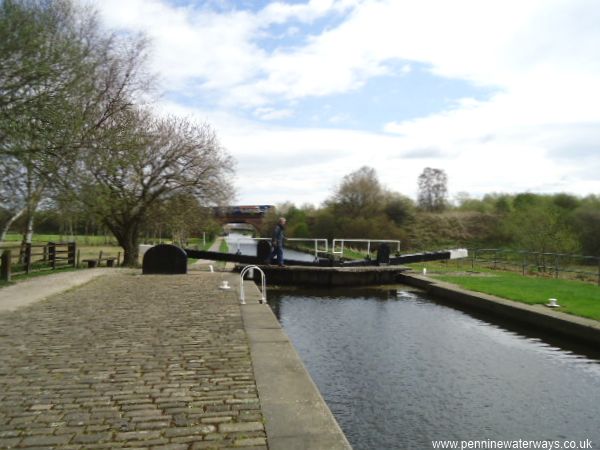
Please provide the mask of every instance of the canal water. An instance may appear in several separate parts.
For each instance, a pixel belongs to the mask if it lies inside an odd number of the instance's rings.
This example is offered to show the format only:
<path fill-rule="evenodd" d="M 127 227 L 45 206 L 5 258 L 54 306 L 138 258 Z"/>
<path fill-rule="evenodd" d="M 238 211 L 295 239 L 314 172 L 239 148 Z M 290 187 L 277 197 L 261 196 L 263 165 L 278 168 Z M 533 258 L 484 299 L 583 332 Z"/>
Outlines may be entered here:
<path fill-rule="evenodd" d="M 518 328 L 500 326 L 486 318 L 444 306 L 422 292 L 400 286 L 371 289 L 299 290 L 271 289 L 268 301 L 355 450 L 432 449 L 432 440 L 511 440 L 594 441 L 594 448 L 600 448 L 600 361 L 597 354 L 581 354 L 553 339 L 551 345 L 540 337 Z"/>

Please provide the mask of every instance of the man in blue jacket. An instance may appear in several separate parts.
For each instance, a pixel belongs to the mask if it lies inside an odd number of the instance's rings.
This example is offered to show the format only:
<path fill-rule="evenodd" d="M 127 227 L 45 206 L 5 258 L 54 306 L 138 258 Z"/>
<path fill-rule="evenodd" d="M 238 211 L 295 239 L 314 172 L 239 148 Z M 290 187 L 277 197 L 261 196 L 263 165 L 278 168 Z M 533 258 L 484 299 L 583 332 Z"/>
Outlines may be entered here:
<path fill-rule="evenodd" d="M 274 258 L 277 257 L 277 263 L 280 267 L 284 267 L 283 244 L 285 237 L 284 233 L 286 221 L 285 217 L 281 217 L 278 222 L 274 230 L 272 237 L 272 251 L 269 259 L 271 264 L 273 264 Z"/>

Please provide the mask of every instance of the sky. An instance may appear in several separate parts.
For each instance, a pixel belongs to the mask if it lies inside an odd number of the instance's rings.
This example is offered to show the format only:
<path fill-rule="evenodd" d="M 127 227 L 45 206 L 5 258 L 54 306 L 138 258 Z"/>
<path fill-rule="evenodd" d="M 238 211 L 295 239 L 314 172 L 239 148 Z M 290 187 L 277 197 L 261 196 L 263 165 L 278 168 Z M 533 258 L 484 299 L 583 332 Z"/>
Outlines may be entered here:
<path fill-rule="evenodd" d="M 492 192 L 572 193 L 577 195 L 600 194 L 600 9 L 596 0 L 297 0 L 279 1 L 255 0 L 92 0 L 107 27 L 122 32 L 144 32 L 151 42 L 149 69 L 157 74 L 162 94 L 154 106 L 160 113 L 180 115 L 212 124 L 223 146 L 236 159 L 235 182 L 238 204 L 277 204 L 287 201 L 318 206 L 331 195 L 344 176 L 366 165 L 374 168 L 385 187 L 416 199 L 418 177 L 426 166 L 446 171 L 450 200 L 464 193 L 476 198 Z"/>

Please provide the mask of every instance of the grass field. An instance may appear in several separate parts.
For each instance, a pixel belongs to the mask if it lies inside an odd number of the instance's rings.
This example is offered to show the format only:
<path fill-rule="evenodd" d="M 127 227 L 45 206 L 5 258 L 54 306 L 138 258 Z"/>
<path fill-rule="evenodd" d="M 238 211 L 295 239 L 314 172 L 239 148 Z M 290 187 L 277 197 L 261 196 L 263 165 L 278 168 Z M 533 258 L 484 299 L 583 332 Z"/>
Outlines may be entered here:
<path fill-rule="evenodd" d="M 600 287 L 591 284 L 578 281 L 523 276 L 515 273 L 499 271 L 488 271 L 479 273 L 465 274 L 448 272 L 432 274 L 434 278 L 455 284 L 463 288 L 529 304 L 547 304 L 549 298 L 556 298 L 561 307 L 557 310 L 579 316 L 600 320 Z"/>
<path fill-rule="evenodd" d="M 47 234 L 33 234 L 32 243 L 64 242 L 72 242 L 73 240 L 79 245 L 85 245 L 89 246 L 98 245 L 116 245 L 116 239 L 111 236 L 101 236 L 79 235 L 69 236 L 71 235 Z M 17 244 L 22 241 L 22 235 L 17 233 L 8 233 L 4 245 L 9 246 Z"/>

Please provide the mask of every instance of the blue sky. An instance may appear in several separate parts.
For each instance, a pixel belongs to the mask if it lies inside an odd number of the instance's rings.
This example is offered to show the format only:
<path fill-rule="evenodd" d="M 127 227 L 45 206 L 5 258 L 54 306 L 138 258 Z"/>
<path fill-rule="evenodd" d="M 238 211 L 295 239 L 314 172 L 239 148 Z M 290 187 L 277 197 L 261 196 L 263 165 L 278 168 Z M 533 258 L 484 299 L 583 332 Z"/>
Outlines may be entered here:
<path fill-rule="evenodd" d="M 426 116 L 455 107 L 459 100 L 467 97 L 485 101 L 494 92 L 493 88 L 478 87 L 464 80 L 450 79 L 433 75 L 426 65 L 405 63 L 401 66 L 410 68 L 407 73 L 403 73 L 401 68 L 391 68 L 391 73 L 368 80 L 361 86 L 346 92 L 320 96 L 309 96 L 291 101 L 280 99 L 273 101 L 271 108 L 277 111 L 290 110 L 290 114 L 279 118 L 264 118 L 268 113 L 256 115 L 256 109 L 251 107 L 239 109 L 236 113 L 246 119 L 263 121 L 291 127 L 313 127 L 358 129 L 376 132 L 382 131 L 385 124 L 394 121 L 403 121 Z M 218 108 L 220 99 L 211 89 L 191 96 L 178 90 L 167 90 L 164 95 L 167 99 L 189 107 L 210 108 Z"/>
<path fill-rule="evenodd" d="M 600 93 L 596 86 L 600 75 L 600 12 L 593 0 L 510 0 L 499 2 L 424 0 L 312 0 L 308 1 L 150 0 L 96 0 L 95 4 L 109 28 L 145 32 L 154 44 L 149 68 L 159 75 L 163 95 L 154 107 L 162 113 L 182 114 L 212 123 L 225 147 L 237 161 L 236 182 L 239 203 L 322 203 L 343 176 L 367 164 L 375 168 L 382 182 L 391 189 L 415 197 L 417 177 L 425 167 L 442 168 L 448 173 L 450 195 L 466 192 L 475 197 L 491 192 L 570 192 L 581 195 L 600 194 Z"/>

